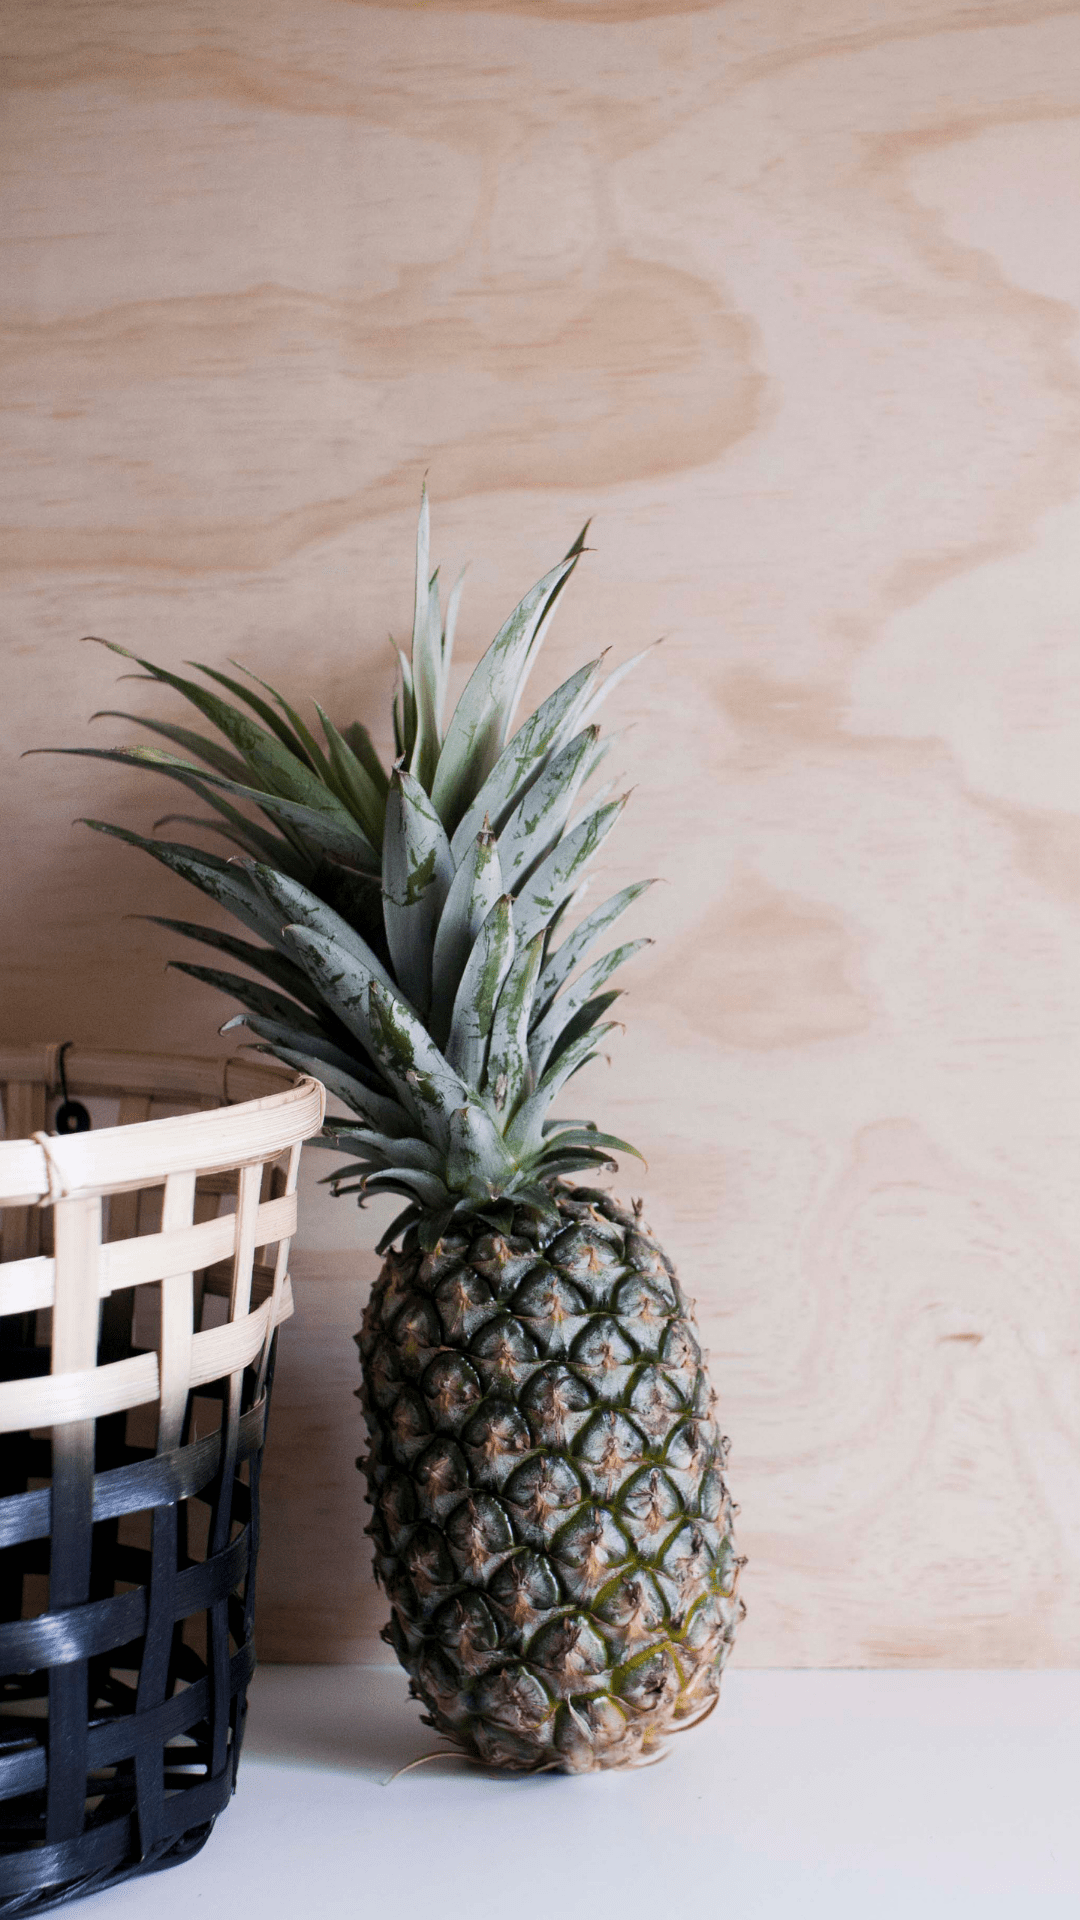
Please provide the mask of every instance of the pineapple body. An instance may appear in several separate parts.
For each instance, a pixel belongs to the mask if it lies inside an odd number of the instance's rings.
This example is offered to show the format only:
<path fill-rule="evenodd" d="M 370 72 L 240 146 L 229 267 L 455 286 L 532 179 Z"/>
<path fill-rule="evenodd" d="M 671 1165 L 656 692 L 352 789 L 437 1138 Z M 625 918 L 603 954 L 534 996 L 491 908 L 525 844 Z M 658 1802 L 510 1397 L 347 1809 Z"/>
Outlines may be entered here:
<path fill-rule="evenodd" d="M 434 1727 L 485 1763 L 518 1770 L 553 1768 L 574 1772 L 639 1763 L 659 1752 L 665 1733 L 700 1718 L 713 1702 L 742 1609 L 721 1438 L 692 1316 L 671 1264 L 641 1220 L 598 1190 L 556 1188 L 557 1221 L 540 1222 L 519 1208 L 506 1232 L 463 1219 L 429 1252 L 408 1241 L 385 1261 L 359 1334 L 371 1452 L 366 1460 L 376 1570 L 393 1606 L 385 1637 L 393 1644 Z"/>

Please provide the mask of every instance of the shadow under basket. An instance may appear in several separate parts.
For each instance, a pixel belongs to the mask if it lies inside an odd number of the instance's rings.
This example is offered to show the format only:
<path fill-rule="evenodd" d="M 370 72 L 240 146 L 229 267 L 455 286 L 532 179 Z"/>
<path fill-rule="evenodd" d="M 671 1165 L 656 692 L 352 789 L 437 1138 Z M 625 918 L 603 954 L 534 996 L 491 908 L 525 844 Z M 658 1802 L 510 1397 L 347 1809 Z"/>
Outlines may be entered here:
<path fill-rule="evenodd" d="M 37 1914 L 130 1877 L 178 1863 L 198 1852 L 234 1789 L 254 1647 L 252 1638 L 260 1467 L 278 1324 L 293 1311 L 286 1262 L 295 1220 L 299 1146 L 322 1122 L 323 1089 L 306 1081 L 240 1105 L 67 1136 L 0 1141 L 0 1213 L 5 1255 L 0 1267 L 0 1914 Z"/>

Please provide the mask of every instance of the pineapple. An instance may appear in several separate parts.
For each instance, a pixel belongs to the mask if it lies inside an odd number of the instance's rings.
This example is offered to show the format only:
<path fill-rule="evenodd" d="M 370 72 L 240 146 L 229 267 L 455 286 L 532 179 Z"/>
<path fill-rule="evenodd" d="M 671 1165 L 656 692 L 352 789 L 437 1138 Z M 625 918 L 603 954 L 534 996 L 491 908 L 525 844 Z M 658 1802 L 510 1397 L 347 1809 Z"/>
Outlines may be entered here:
<path fill-rule="evenodd" d="M 691 1724 L 712 1707 L 742 1608 L 721 1437 L 689 1305 L 672 1266 L 640 1217 L 595 1186 L 574 1184 L 634 1150 L 587 1120 L 557 1118 L 555 1101 L 611 1034 L 612 975 L 646 943 L 631 939 L 585 965 L 590 949 L 650 882 L 625 887 L 566 930 L 587 869 L 626 800 L 605 789 L 574 809 L 606 752 L 594 715 L 627 666 L 603 678 L 603 658 L 584 664 L 512 732 L 513 715 L 558 599 L 583 550 L 584 535 L 518 605 L 476 667 L 447 724 L 443 723 L 460 581 L 442 611 L 424 496 L 418 529 L 414 629 L 394 703 L 395 763 L 387 773 L 362 726 L 339 731 L 319 707 L 322 741 L 272 687 L 200 667 L 209 688 L 139 659 L 143 673 L 183 694 L 227 742 L 162 720 L 137 720 L 179 752 L 153 747 L 74 750 L 157 769 L 198 794 L 233 856 L 88 822 L 143 848 L 232 913 L 254 940 L 172 918 L 158 922 L 248 969 L 173 963 L 234 999 L 255 1046 L 319 1077 L 347 1110 L 321 1143 L 350 1158 L 328 1177 L 337 1193 L 395 1193 L 406 1203 L 379 1244 L 386 1258 L 358 1337 L 370 1447 L 365 1459 L 377 1572 L 393 1609 L 386 1632 L 432 1725 L 475 1759 L 509 1769 L 587 1771 L 658 1758 L 667 1732 Z"/>

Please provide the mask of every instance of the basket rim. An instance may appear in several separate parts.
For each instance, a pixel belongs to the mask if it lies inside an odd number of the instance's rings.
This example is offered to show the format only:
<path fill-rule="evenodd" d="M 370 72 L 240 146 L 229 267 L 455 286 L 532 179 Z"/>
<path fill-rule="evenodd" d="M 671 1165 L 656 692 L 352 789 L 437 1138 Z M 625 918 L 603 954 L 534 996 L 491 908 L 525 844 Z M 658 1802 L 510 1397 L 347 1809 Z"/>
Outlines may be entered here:
<path fill-rule="evenodd" d="M 160 1100 L 205 1097 L 228 1101 L 262 1097 L 262 1093 L 289 1087 L 297 1077 L 292 1068 L 267 1058 L 253 1059 L 246 1052 L 211 1055 L 116 1049 L 75 1042 L 64 1048 L 64 1070 L 69 1092 L 74 1096 L 122 1097 L 131 1094 Z M 59 1043 L 42 1041 L 25 1044 L 0 1043 L 0 1083 L 42 1083 L 50 1095 L 60 1094 Z"/>
<path fill-rule="evenodd" d="M 109 1193 L 160 1183 L 170 1174 L 182 1172 L 210 1173 L 269 1159 L 317 1132 L 324 1118 L 326 1094 L 322 1084 L 310 1076 L 297 1076 L 292 1086 L 231 1106 L 155 1119 L 75 1135 L 53 1136 L 39 1133 L 31 1138 L 0 1142 L 0 1204 L 16 1205 Z"/>

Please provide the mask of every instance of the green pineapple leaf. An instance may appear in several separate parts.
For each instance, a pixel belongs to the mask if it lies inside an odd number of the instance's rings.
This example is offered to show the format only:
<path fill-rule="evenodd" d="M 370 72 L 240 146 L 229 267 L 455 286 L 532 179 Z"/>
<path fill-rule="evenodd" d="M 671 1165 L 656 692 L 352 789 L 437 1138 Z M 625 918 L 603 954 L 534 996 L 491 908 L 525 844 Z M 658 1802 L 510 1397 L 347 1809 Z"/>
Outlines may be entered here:
<path fill-rule="evenodd" d="M 399 1103 L 375 1092 L 351 1073 L 320 1057 L 282 1043 L 272 1043 L 253 1050 L 270 1053 L 298 1071 L 309 1074 L 322 1081 L 329 1093 L 340 1100 L 372 1126 L 381 1129 L 403 1128 L 405 1123 Z M 308 1144 L 329 1146 L 333 1142 L 317 1140 Z"/>
<path fill-rule="evenodd" d="M 487 818 L 497 832 L 544 767 L 549 756 L 561 746 L 600 671 L 602 662 L 599 658 L 578 670 L 543 703 L 511 738 L 455 830 L 451 843 L 455 859 L 460 860 Z"/>
<path fill-rule="evenodd" d="M 162 916 L 146 914 L 132 917 L 160 926 L 183 937 L 206 945 L 263 974 L 293 998 L 308 1002 L 316 1013 L 320 1010 L 317 996 L 307 976 L 291 961 L 274 949 L 253 944 L 221 930 Z"/>
<path fill-rule="evenodd" d="M 430 1026 L 437 1043 L 442 1045 L 448 1036 L 455 998 L 464 969 L 484 921 L 504 891 L 495 837 L 491 832 L 480 832 L 457 868 L 440 915 L 433 950 Z"/>
<path fill-rule="evenodd" d="M 516 608 L 474 670 L 448 726 L 431 790 L 432 800 L 449 833 L 453 831 L 502 752 L 508 724 L 522 674 L 536 630 L 552 597 L 576 563 L 569 558 L 545 575 Z"/>
<path fill-rule="evenodd" d="M 512 1181 L 516 1168 L 489 1114 L 478 1105 L 470 1104 L 453 1112 L 450 1118 L 448 1147 L 446 1161 L 446 1180 L 451 1189 L 481 1203 L 496 1199 Z"/>
<path fill-rule="evenodd" d="M 187 661 L 186 664 L 235 694 L 263 721 L 266 727 L 297 760 L 310 765 L 312 771 L 316 771 L 315 762 L 309 762 L 302 739 L 272 707 L 250 688 L 219 670 L 197 661 Z M 252 675 L 258 684 L 265 686 L 256 676 Z"/>
<path fill-rule="evenodd" d="M 439 917 L 454 875 L 454 863 L 442 824 L 424 789 L 412 775 L 398 768 L 393 776 L 387 802 L 382 861 L 383 906 L 385 926 L 394 971 L 408 999 L 422 1012 L 427 1012 L 431 997 L 432 950 Z"/>
<path fill-rule="evenodd" d="M 541 928 L 527 944 L 519 947 L 499 995 L 491 1028 L 485 1075 L 485 1089 L 501 1122 L 505 1124 L 533 1083 L 528 1045 L 528 1028 L 534 992 L 543 957 L 545 933 Z"/>
<path fill-rule="evenodd" d="M 244 782 L 247 777 L 247 768 L 242 759 L 214 741 L 199 734 L 193 730 L 162 721 L 117 710 L 103 709 L 91 714 L 91 720 L 108 717 L 124 720 L 171 741 L 191 757 L 203 760 L 212 770 L 232 779 Z"/>
<path fill-rule="evenodd" d="M 261 863 L 251 862 L 245 866 L 253 885 L 278 917 L 281 926 L 292 924 L 320 934 L 358 962 L 368 976 L 377 979 L 389 992 L 399 991 L 378 957 L 353 926 L 309 888 Z"/>
<path fill-rule="evenodd" d="M 372 778 L 367 766 L 338 731 L 317 701 L 316 706 L 327 741 L 336 790 L 343 802 L 354 815 L 373 848 L 382 853 L 387 785 L 379 786 Z"/>
<path fill-rule="evenodd" d="M 539 1076 L 543 1072 L 549 1057 L 564 1031 L 579 1012 L 603 986 L 615 971 L 643 948 L 653 943 L 648 938 L 639 938 L 614 949 L 583 972 L 569 989 L 556 999 L 533 1029 L 527 1044 L 528 1053 L 534 1072 Z"/>
<path fill-rule="evenodd" d="M 487 1045 L 501 988 L 513 964 L 515 949 L 513 904 L 509 894 L 498 898 L 482 925 L 466 962 L 454 1001 L 446 1057 L 467 1084 L 477 1089 L 482 1086 Z"/>
<path fill-rule="evenodd" d="M 546 962 L 538 983 L 534 1006 L 534 1024 L 543 1018 L 556 995 L 561 991 L 577 966 L 594 943 L 630 905 L 654 884 L 654 880 L 643 880 L 623 888 L 591 913 L 562 943 Z"/>
<path fill-rule="evenodd" d="M 565 835 L 532 875 L 515 902 L 515 922 L 520 937 L 527 940 L 542 926 L 547 927 L 556 909 L 564 902 L 575 886 L 584 868 L 594 856 L 626 805 L 624 797 L 616 801 L 603 804 L 583 822 Z"/>
<path fill-rule="evenodd" d="M 286 954 L 287 945 L 261 897 L 236 867 L 203 850 L 177 843 L 153 840 L 129 830 L 92 819 L 84 819 L 83 824 L 144 851 L 224 907 L 252 931 Z"/>
<path fill-rule="evenodd" d="M 258 1015 L 288 1024 L 303 1033 L 319 1037 L 324 1031 L 323 1023 L 305 1007 L 256 982 L 222 970 L 178 960 L 167 962 L 167 970 L 177 971 L 217 989 Z"/>
<path fill-rule="evenodd" d="M 506 1137 L 507 1146 L 519 1161 L 535 1156 L 544 1144 L 542 1124 L 549 1107 L 569 1078 L 595 1057 L 597 1045 L 614 1027 L 609 1024 L 602 1025 L 579 1038 L 546 1072 L 533 1092 L 522 1104 L 507 1130 Z"/>
<path fill-rule="evenodd" d="M 367 729 L 358 722 L 352 722 L 342 730 L 342 736 L 347 746 L 364 768 L 378 793 L 385 799 L 389 784 L 389 777 L 381 762 Z"/>
<path fill-rule="evenodd" d="M 298 757 L 304 759 L 320 780 L 332 789 L 334 784 L 330 762 L 317 740 L 298 712 L 281 693 L 250 668 L 235 660 L 230 662 L 269 694 L 287 723 L 287 730 L 296 741 L 300 751 Z"/>
<path fill-rule="evenodd" d="M 443 1151 L 448 1143 L 450 1115 L 457 1109 L 469 1104 L 468 1088 L 436 1047 L 422 1024 L 402 1003 L 373 983 L 368 992 L 368 1016 L 371 1036 L 370 1051 L 406 1105 L 425 1129 L 431 1129 Z"/>
<path fill-rule="evenodd" d="M 552 849 L 560 835 L 582 783 L 588 777 L 598 730 L 591 728 L 582 731 L 565 747 L 553 756 L 544 770 L 518 803 L 498 837 L 499 859 L 507 888 L 518 887 Z"/>

